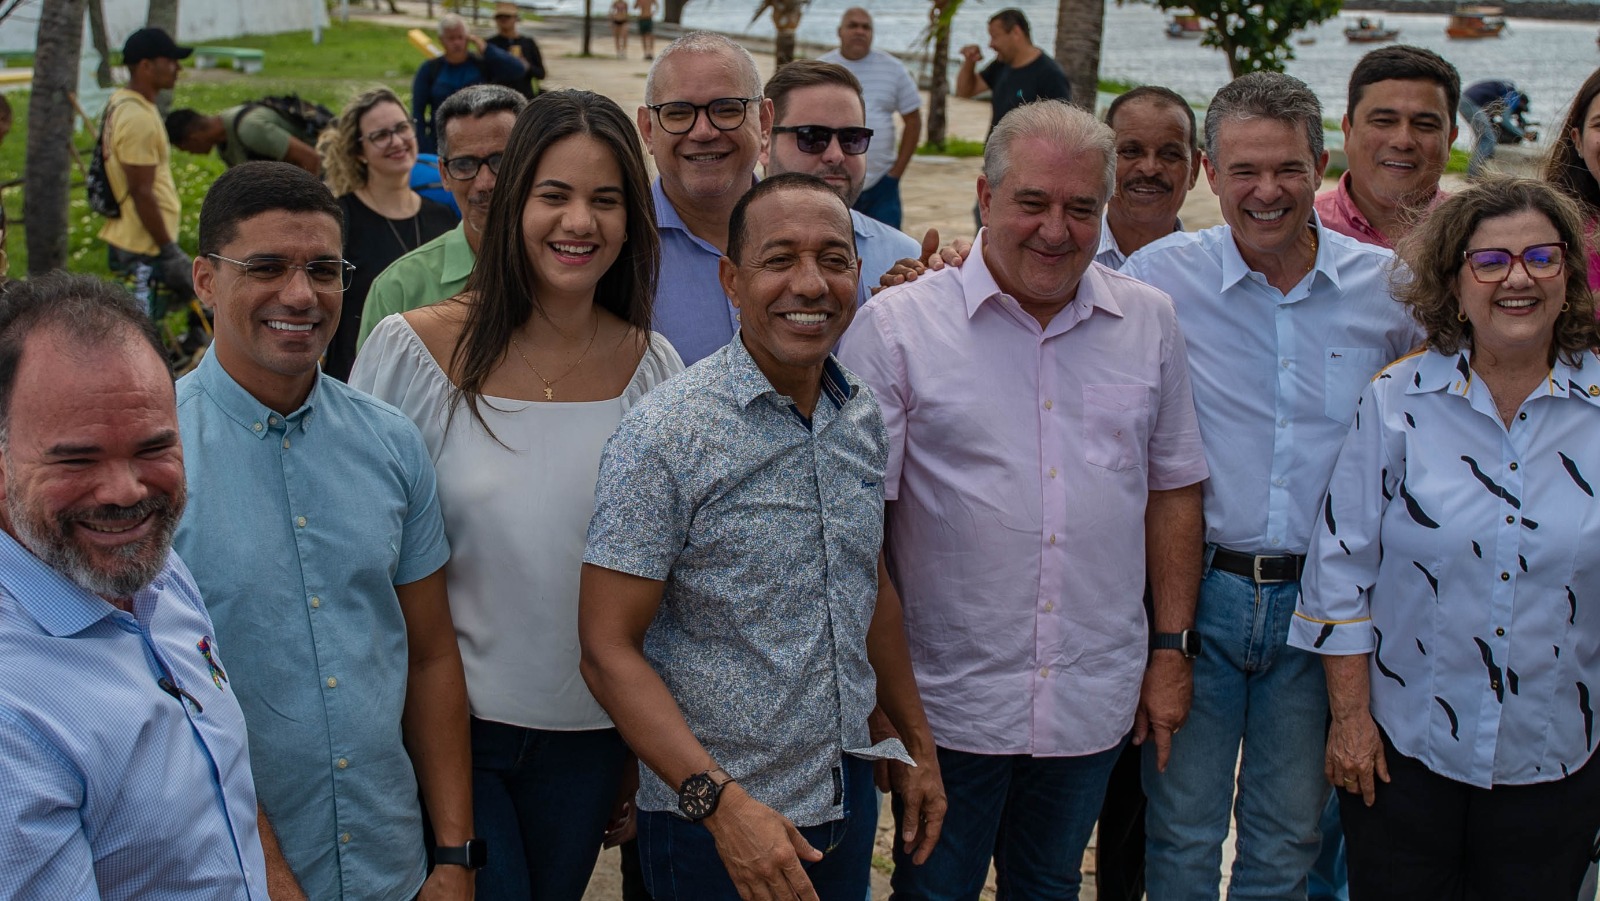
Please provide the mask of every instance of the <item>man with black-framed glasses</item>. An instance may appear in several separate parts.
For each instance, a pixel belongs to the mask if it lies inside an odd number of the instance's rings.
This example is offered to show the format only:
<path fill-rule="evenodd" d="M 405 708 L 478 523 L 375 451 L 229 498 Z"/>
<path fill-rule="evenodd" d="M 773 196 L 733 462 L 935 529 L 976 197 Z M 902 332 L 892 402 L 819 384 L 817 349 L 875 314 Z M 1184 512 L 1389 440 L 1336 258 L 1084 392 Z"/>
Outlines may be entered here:
<path fill-rule="evenodd" d="M 463 289 L 474 264 L 503 153 L 516 117 L 528 101 L 513 89 L 500 85 L 476 85 L 454 93 L 437 110 L 438 142 L 441 176 L 462 214 L 461 224 L 400 257 L 372 281 L 362 313 L 356 347 L 358 352 L 373 328 L 387 316 L 408 311 L 451 297 Z"/>
<path fill-rule="evenodd" d="M 865 110 L 861 83 L 843 66 L 817 60 L 797 60 L 780 67 L 764 87 L 764 93 L 774 106 L 774 124 L 762 158 L 767 176 L 797 171 L 822 178 L 850 207 L 857 253 L 861 263 L 857 303 L 865 303 L 879 277 L 901 259 L 921 257 L 919 242 L 904 233 L 853 209 L 865 185 L 867 152 L 876 134 L 865 126 Z"/>
<path fill-rule="evenodd" d="M 175 540 L 209 610 L 249 732 L 257 796 L 293 876 L 308 898 L 469 899 L 487 851 L 473 835 L 465 682 L 449 611 L 443 568 L 449 554 L 428 451 L 414 425 L 397 411 L 321 372 L 318 362 L 335 332 L 353 267 L 341 257 L 343 222 L 340 206 L 317 178 L 285 162 L 249 162 L 228 170 L 209 190 L 200 213 L 200 251 L 193 272 L 197 293 L 217 318 L 212 351 L 177 385 L 178 425 L 187 447 L 182 462 L 193 491 Z M 424 848 L 424 806 L 436 845 Z"/>
<path fill-rule="evenodd" d="M 738 200 L 753 185 L 763 137 L 772 124 L 772 103 L 762 97 L 760 74 L 750 53 L 731 39 L 707 32 L 689 32 L 673 42 L 655 59 L 646 82 L 645 104 L 637 109 L 637 124 L 659 173 L 652 190 L 661 242 L 661 263 L 655 307 L 655 329 L 665 335 L 689 365 L 726 345 L 738 329 L 737 316 L 718 280 L 718 264 L 727 248 L 729 216 Z"/>

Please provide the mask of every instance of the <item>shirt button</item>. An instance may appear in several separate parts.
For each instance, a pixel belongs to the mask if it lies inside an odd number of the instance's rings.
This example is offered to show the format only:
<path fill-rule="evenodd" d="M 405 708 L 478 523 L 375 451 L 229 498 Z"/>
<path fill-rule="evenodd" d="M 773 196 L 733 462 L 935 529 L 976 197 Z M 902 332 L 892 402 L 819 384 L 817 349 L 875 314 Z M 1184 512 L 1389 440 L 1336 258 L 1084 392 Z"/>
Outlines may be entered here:
<path fill-rule="evenodd" d="M 1588 393 L 1592 396 L 1600 396 L 1600 385 L 1591 384 L 1588 389 Z"/>
<path fill-rule="evenodd" d="M 1286 479 L 1279 477 L 1274 479 L 1274 485 L 1281 487 L 1286 484 Z"/>
<path fill-rule="evenodd" d="M 296 523 L 297 527 L 303 528 L 307 525 L 307 520 L 305 516 L 300 516 L 296 518 Z"/>
<path fill-rule="evenodd" d="M 1044 606 L 1044 612 L 1053 612 L 1053 601 L 1047 601 Z"/>
<path fill-rule="evenodd" d="M 1512 471 L 1517 471 L 1519 467 L 1517 462 L 1513 462 L 1509 464 L 1509 469 Z"/>
<path fill-rule="evenodd" d="M 1056 544 L 1057 540 L 1057 536 L 1054 534 L 1052 534 L 1049 539 L 1050 544 L 1052 545 Z"/>
<path fill-rule="evenodd" d="M 337 685 L 337 679 L 334 677 L 330 677 L 326 680 L 326 684 L 328 688 L 335 688 Z"/>
<path fill-rule="evenodd" d="M 346 769 L 348 766 L 348 760 L 342 757 L 337 760 L 337 767 L 340 769 Z"/>
<path fill-rule="evenodd" d="M 289 449 L 291 445 L 290 441 L 286 438 L 282 443 L 283 449 Z"/>
<path fill-rule="evenodd" d="M 1039 672 L 1041 677 L 1048 677 L 1049 673 L 1049 667 L 1042 667 Z"/>
<path fill-rule="evenodd" d="M 1496 691 L 1499 691 L 1501 687 L 1501 682 L 1497 679 L 1491 681 L 1491 688 Z"/>
<path fill-rule="evenodd" d="M 314 596 L 310 599 L 311 608 L 316 609 L 320 607 L 320 597 Z"/>
<path fill-rule="evenodd" d="M 1509 581 L 1510 577 L 1510 572 L 1502 572 L 1500 576 L 1502 581 Z"/>
<path fill-rule="evenodd" d="M 1290 361 L 1286 358 L 1280 360 L 1281 367 L 1286 369 L 1290 367 Z"/>
<path fill-rule="evenodd" d="M 273 426 L 277 425 L 279 420 L 275 417 L 269 417 L 268 421 L 269 425 L 273 425 Z"/>
<path fill-rule="evenodd" d="M 341 843 L 348 843 L 351 839 L 350 833 L 346 832 L 340 836 Z"/>
<path fill-rule="evenodd" d="M 1514 524 L 1516 518 L 1512 515 L 1507 515 L 1505 518 L 1505 522 L 1508 524 Z"/>
<path fill-rule="evenodd" d="M 254 422 L 253 427 L 254 431 L 259 433 L 265 428 L 261 422 Z"/>
<path fill-rule="evenodd" d="M 1278 427 L 1287 427 L 1289 422 L 1287 418 L 1280 418 L 1278 421 Z"/>
<path fill-rule="evenodd" d="M 1505 630 L 1502 628 L 1496 628 L 1496 636 L 1503 637 L 1505 634 Z"/>
<path fill-rule="evenodd" d="M 1053 408 L 1053 400 L 1045 400 L 1043 405 L 1046 410 L 1049 410 Z"/>
<path fill-rule="evenodd" d="M 1280 544 L 1280 539 L 1276 538 L 1269 539 L 1269 544 L 1275 547 Z"/>
<path fill-rule="evenodd" d="M 1057 477 L 1057 471 L 1055 467 L 1051 467 L 1049 470 L 1049 477 L 1053 479 Z"/>
<path fill-rule="evenodd" d="M 1518 420 L 1526 420 L 1527 416 L 1526 412 L 1521 412 L 1518 416 Z"/>

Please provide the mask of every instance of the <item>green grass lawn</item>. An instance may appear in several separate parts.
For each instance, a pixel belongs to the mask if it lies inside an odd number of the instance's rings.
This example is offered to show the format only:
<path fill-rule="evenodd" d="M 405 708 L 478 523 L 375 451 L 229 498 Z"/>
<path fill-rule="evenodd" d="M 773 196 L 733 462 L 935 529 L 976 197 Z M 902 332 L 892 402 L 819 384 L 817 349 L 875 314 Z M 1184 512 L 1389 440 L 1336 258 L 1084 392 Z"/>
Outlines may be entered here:
<path fill-rule="evenodd" d="M 209 113 L 270 94 L 294 93 L 337 110 L 356 93 L 378 85 L 388 85 L 409 103 L 411 79 L 424 58 L 408 43 L 403 29 L 363 22 L 335 23 L 324 31 L 321 45 L 312 44 L 309 32 L 246 36 L 206 42 L 215 45 L 256 48 L 266 51 L 265 69 L 257 75 L 245 75 L 228 69 L 196 71 L 187 66 L 174 92 L 174 108 L 189 107 Z M 215 154 L 200 158 L 173 148 L 173 174 L 179 190 L 183 212 L 178 242 L 191 252 L 197 243 L 196 228 L 202 198 L 210 184 L 225 169 Z M 89 210 L 82 188 L 82 174 L 74 167 L 70 210 L 69 269 L 80 272 L 107 275 L 104 244 L 95 237 L 104 221 Z M 29 93 L 13 92 L 7 95 L 16 116 L 12 132 L 0 149 L 0 183 L 21 176 L 24 168 Z M 4 204 L 9 228 L 6 241 L 10 277 L 21 278 L 27 270 L 20 187 L 4 192 Z M 86 163 L 96 135 L 83 129 L 74 142 Z M 72 165 L 63 156 L 59 165 Z"/>

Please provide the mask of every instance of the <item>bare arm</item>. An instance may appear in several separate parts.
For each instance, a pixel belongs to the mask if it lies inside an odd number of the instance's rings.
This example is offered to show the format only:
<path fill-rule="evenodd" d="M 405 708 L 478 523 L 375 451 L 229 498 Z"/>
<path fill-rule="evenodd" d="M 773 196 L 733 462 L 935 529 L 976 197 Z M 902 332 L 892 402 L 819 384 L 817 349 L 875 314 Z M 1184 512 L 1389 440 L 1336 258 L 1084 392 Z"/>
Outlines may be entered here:
<path fill-rule="evenodd" d="M 903 131 L 898 150 L 898 156 L 887 174 L 896 179 L 900 179 L 913 157 L 920 141 L 922 126 L 921 109 L 902 115 Z"/>
<path fill-rule="evenodd" d="M 136 214 L 144 228 L 158 247 L 171 243 L 175 238 L 167 230 L 154 190 L 157 166 L 124 164 L 122 166 Z"/>
<path fill-rule="evenodd" d="M 306 901 L 306 897 L 283 856 L 274 831 L 263 810 L 258 805 L 258 831 L 263 849 L 266 864 L 267 886 L 270 901 Z"/>
<path fill-rule="evenodd" d="M 1326 754 L 1325 773 L 1331 785 L 1353 793 L 1359 792 L 1369 807 L 1374 803 L 1377 780 L 1390 781 L 1382 741 L 1370 712 L 1370 663 L 1368 654 L 1323 656 L 1332 716 Z"/>
<path fill-rule="evenodd" d="M 408 686 L 402 718 L 403 738 L 415 768 L 419 790 L 439 846 L 460 846 L 473 836 L 471 761 L 465 680 L 448 602 L 444 567 L 424 578 L 395 588 L 406 622 L 408 649 Z M 458 866 L 437 866 L 433 869 L 418 898 L 472 898 L 473 872 Z"/>
<path fill-rule="evenodd" d="M 1199 483 L 1180 488 L 1149 493 L 1146 509 L 1147 572 L 1153 599 L 1153 631 L 1171 633 L 1193 628 L 1203 557 L 1202 489 Z M 1132 739 L 1137 745 L 1152 737 L 1156 745 L 1158 770 L 1164 771 L 1171 750 L 1171 738 L 1187 717 L 1193 690 L 1192 663 L 1176 650 L 1153 650 L 1143 683 Z"/>
<path fill-rule="evenodd" d="M 981 50 L 976 44 L 963 46 L 960 51 L 963 58 L 957 74 L 955 90 L 956 97 L 971 98 L 989 87 L 977 69 L 977 64 L 981 58 Z"/>
<path fill-rule="evenodd" d="M 314 147 L 299 139 L 291 136 L 285 156 L 283 161 L 290 163 L 314 175 L 319 175 L 321 170 L 320 158 Z"/>
<path fill-rule="evenodd" d="M 579 669 L 594 696 L 608 712 L 623 738 L 644 763 L 670 786 L 677 786 L 690 776 L 719 766 L 692 733 L 668 688 L 643 655 L 644 636 L 660 605 L 665 583 L 587 564 L 581 570 L 579 630 L 582 655 Z M 818 901 L 799 860 L 818 861 L 821 857 L 786 818 L 752 798 L 734 781 L 724 787 L 716 810 L 702 821 L 712 835 L 723 863 L 743 898 L 796 897 L 804 901 Z"/>
<path fill-rule="evenodd" d="M 913 768 L 896 762 L 890 764 L 890 779 L 905 805 L 901 838 L 906 852 L 913 854 L 913 864 L 924 864 L 939 839 L 947 806 L 935 746 L 916 685 L 905 634 L 901 602 L 881 555 L 878 564 L 878 599 L 867 637 L 867 653 L 876 675 L 878 707 L 894 727 L 917 766 Z"/>

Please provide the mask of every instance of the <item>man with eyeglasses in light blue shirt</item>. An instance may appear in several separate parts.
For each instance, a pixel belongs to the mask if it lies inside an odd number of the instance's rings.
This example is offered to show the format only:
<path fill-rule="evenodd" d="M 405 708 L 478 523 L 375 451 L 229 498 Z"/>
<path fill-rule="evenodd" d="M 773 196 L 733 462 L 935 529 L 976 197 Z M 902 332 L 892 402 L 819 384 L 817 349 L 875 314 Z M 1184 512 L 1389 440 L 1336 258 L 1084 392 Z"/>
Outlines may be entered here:
<path fill-rule="evenodd" d="M 254 752 L 256 789 L 294 876 L 312 899 L 347 897 L 388 901 L 471 899 L 474 872 L 487 857 L 473 830 L 465 681 L 448 605 L 443 568 L 449 556 L 430 458 L 415 425 L 399 411 L 322 373 L 317 363 L 334 333 L 352 266 L 338 257 L 343 244 L 341 211 L 325 185 L 286 163 L 252 162 L 231 169 L 213 184 L 202 207 L 194 277 L 199 297 L 216 312 L 215 343 L 198 368 L 178 382 L 178 421 L 190 451 L 183 463 L 194 492 L 175 541 L 199 585 L 229 657 Z M 424 806 L 435 842 L 430 862 L 423 836 Z"/>

